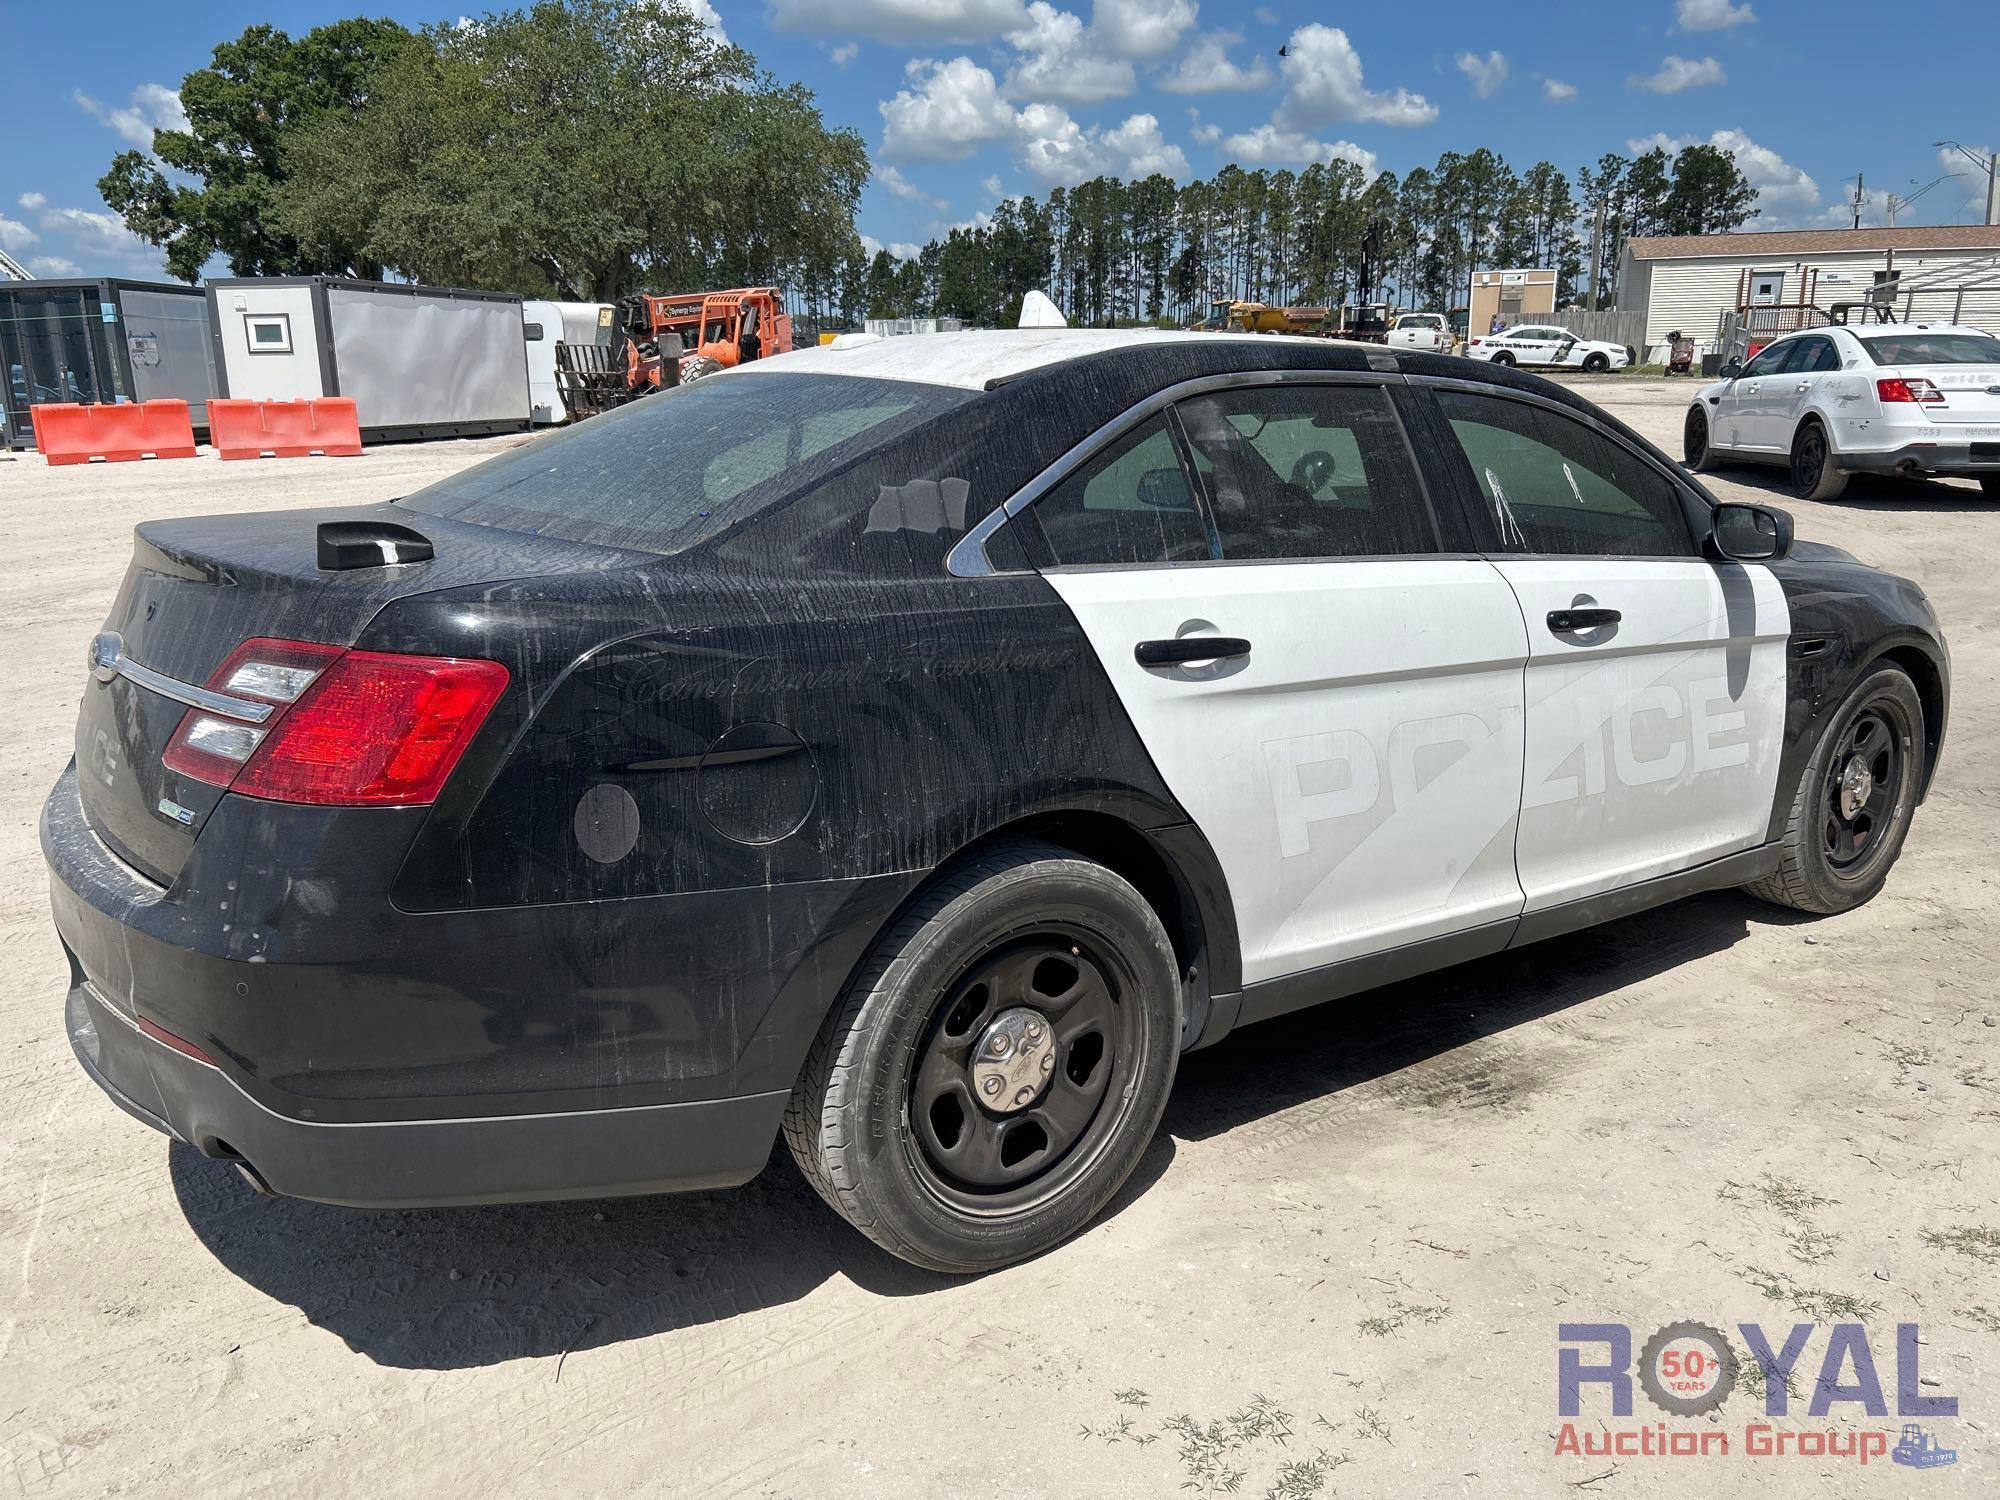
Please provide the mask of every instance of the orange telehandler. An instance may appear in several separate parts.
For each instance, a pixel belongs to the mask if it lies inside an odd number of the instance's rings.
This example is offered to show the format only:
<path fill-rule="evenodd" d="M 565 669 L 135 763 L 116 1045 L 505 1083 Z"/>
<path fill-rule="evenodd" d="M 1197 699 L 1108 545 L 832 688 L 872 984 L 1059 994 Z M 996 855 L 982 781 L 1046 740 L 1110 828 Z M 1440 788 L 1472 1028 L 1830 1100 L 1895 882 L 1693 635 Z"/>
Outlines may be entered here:
<path fill-rule="evenodd" d="M 651 391 L 691 381 L 750 360 L 791 351 L 794 327 L 775 287 L 756 287 L 692 294 L 638 294 L 621 299 L 617 306 L 617 340 L 607 348 L 557 346 L 557 369 L 566 404 L 581 417 L 605 411 Z"/>

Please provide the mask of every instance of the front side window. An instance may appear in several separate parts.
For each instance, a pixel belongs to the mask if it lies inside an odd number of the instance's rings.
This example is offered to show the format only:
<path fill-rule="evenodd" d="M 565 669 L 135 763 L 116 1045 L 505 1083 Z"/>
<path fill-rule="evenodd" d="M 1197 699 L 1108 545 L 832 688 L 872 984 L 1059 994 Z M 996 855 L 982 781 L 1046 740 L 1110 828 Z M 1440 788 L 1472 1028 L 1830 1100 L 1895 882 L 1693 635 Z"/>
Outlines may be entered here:
<path fill-rule="evenodd" d="M 1187 481 L 1165 416 L 1155 416 L 1119 439 L 1034 502 L 1031 509 L 1058 566 L 1110 566 L 1210 560 L 1214 556 L 1208 531 Z"/>
<path fill-rule="evenodd" d="M 1224 391 L 1187 400 L 1176 408 L 1207 495 L 1224 559 L 1330 558 L 1435 552 L 1437 541 L 1423 490 L 1386 390 L 1382 387 L 1303 384 Z"/>
<path fill-rule="evenodd" d="M 1745 379 L 1773 376 L 1781 372 L 1787 361 L 1795 352 L 1796 344 L 1793 340 L 1768 345 L 1749 361 L 1741 373 Z"/>
<path fill-rule="evenodd" d="M 1535 404 L 1456 392 L 1441 392 L 1438 397 L 1508 550 L 1535 554 L 1658 557 L 1693 556 L 1695 551 L 1677 491 L 1671 481 L 1634 452 L 1578 420 Z"/>

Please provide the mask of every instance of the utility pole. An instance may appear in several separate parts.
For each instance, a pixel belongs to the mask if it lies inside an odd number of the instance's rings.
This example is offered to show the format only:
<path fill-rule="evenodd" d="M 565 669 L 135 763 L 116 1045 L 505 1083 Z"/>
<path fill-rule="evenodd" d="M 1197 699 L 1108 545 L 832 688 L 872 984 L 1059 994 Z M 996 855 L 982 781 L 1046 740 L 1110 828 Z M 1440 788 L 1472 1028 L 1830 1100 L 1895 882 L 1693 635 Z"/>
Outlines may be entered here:
<path fill-rule="evenodd" d="M 1863 174 L 1858 173 L 1852 204 L 1852 228 L 1858 230 L 1861 226 L 1862 213 L 1866 200 Z"/>
<path fill-rule="evenodd" d="M 1939 148 L 1950 147 L 1974 163 L 1987 178 L 1984 222 L 1989 225 L 2000 224 L 2000 155 L 1983 155 L 1968 148 L 1958 141 L 1946 139 L 1933 142 L 1934 146 Z"/>

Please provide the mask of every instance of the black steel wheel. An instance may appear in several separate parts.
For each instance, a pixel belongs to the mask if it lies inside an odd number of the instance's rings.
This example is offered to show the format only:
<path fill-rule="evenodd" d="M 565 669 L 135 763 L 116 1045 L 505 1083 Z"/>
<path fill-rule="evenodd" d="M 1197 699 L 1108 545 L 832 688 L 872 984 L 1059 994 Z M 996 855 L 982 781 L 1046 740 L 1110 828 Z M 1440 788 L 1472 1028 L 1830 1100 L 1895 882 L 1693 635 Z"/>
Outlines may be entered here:
<path fill-rule="evenodd" d="M 1157 1126 L 1175 1072 L 1181 1029 L 1179 964 L 1158 914 L 1129 882 L 1101 865 L 1049 844 L 1021 840 L 994 848 L 939 875 L 882 936 L 812 1048 L 784 1119 L 787 1141 L 805 1176 L 836 1210 L 890 1253 L 929 1269 L 975 1273 L 1046 1251 L 1086 1226 L 1137 1165 Z"/>
<path fill-rule="evenodd" d="M 1014 937 L 975 960 L 938 1003 L 911 1081 L 908 1108 L 918 1165 L 932 1190 L 969 1212 L 994 1213 L 1056 1192 L 1090 1161 L 1117 1114 L 1101 1107 L 1127 1068 L 1136 1037 L 1135 976 L 1123 958 L 1080 929 L 1055 926 Z"/>
<path fill-rule="evenodd" d="M 1706 415 L 1698 406 L 1690 408 L 1684 421 L 1684 466 L 1694 472 L 1709 472 L 1718 466 L 1711 444 L 1709 423 Z"/>
<path fill-rule="evenodd" d="M 1503 350 L 1494 354 L 1491 360 L 1493 364 L 1505 367 L 1512 366 L 1516 363 L 1514 356 L 1508 351 Z"/>
<path fill-rule="evenodd" d="M 1922 777 L 1925 740 L 1922 701 L 1908 674 L 1896 666 L 1884 666 L 1866 674 L 1831 720 L 1800 779 L 1788 812 L 1779 869 L 1746 889 L 1764 899 L 1801 910 L 1825 914 L 1848 910 L 1870 899 L 1882 887 L 1907 835 Z"/>
<path fill-rule="evenodd" d="M 1600 352 L 1593 352 L 1585 356 L 1582 362 L 1582 369 L 1588 373 L 1603 373 L 1609 370 L 1610 366 L 1608 357 Z"/>
<path fill-rule="evenodd" d="M 1801 499 L 1820 501 L 1835 499 L 1846 489 L 1848 475 L 1836 466 L 1823 424 L 1816 420 L 1806 420 L 1796 432 L 1791 452 L 1791 478 L 1794 491 Z"/>

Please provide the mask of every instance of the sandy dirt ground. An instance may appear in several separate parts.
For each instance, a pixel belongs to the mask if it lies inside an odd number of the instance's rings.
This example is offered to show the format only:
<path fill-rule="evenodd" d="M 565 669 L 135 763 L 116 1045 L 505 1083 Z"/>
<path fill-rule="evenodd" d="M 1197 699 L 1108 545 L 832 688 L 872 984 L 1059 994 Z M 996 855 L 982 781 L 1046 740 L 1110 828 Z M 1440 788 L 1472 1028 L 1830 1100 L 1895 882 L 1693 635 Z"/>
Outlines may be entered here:
<path fill-rule="evenodd" d="M 951 1282 L 895 1264 L 831 1218 L 784 1159 L 737 1193 L 543 1207 L 372 1214 L 256 1199 L 232 1172 L 146 1131 L 103 1099 L 73 1063 L 61 1024 L 65 969 L 49 923 L 35 830 L 39 804 L 67 757 L 85 650 L 127 562 L 129 527 L 148 516 L 392 497 L 504 446 L 492 440 L 376 450 L 359 459 L 223 465 L 213 460 L 59 470 L 1 458 L 0 701 L 6 704 L 0 804 L 0 1488 L 25 1495 L 148 1494 L 979 1496 L 1343 1495 L 1989 1495 L 2000 1489 L 2000 915 L 2000 510 L 1968 485 L 1857 484 L 1838 504 L 1791 503 L 1774 473 L 1725 472 L 1714 488 L 1789 505 L 1800 531 L 1921 581 L 1946 620 L 1956 669 L 1954 714 L 1941 773 L 1885 895 L 1853 915 L 1805 922 L 1736 894 L 1714 895 L 1263 1026 L 1186 1061 L 1160 1137 L 1111 1213 L 1077 1241 L 1034 1263 L 975 1281 Z M 1959 1462 L 1921 1474 L 1883 1461 L 1749 1452 L 1763 1400 L 1747 1378 L 1716 1416 L 1671 1425 L 1730 1439 L 1726 1458 L 1558 1455 L 1558 1325 L 1626 1323 L 1635 1342 L 1676 1319 L 1811 1330 L 1782 1433 L 1896 1431 L 1896 1324 L 1919 1324 L 1917 1394 L 1958 1397 L 1959 1415 L 1925 1422 Z M 1890 1412 L 1806 1411 L 1835 1322 L 1865 1325 Z M 1612 378 L 1590 394 L 1675 452 L 1689 383 Z M 1580 1431 L 1654 1428 L 1646 1397 L 1621 1421 L 1591 1392 Z"/>

